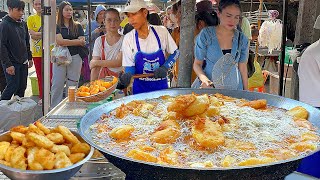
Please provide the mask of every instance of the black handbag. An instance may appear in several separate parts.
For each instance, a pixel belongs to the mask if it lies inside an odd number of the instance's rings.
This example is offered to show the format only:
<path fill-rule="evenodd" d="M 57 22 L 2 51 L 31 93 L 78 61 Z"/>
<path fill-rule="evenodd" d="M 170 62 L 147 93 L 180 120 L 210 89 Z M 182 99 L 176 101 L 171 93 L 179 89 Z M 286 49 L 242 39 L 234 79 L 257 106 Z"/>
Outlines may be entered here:
<path fill-rule="evenodd" d="M 254 74 L 255 70 L 254 63 L 254 59 L 255 55 L 252 53 L 250 53 L 249 56 L 248 60 L 247 65 L 248 78 L 249 78 Z"/>

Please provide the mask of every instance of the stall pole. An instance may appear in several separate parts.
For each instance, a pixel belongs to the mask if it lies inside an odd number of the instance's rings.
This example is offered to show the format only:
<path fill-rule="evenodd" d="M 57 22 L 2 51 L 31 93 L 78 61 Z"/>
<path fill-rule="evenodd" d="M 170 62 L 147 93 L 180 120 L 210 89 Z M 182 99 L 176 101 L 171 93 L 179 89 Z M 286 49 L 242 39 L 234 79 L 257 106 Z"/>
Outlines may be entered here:
<path fill-rule="evenodd" d="M 88 61 L 90 61 L 92 57 L 92 53 L 91 42 L 91 4 L 90 0 L 87 0 L 88 10 L 88 27 L 85 28 L 88 28 L 88 35 L 89 51 L 89 55 L 88 59 L 89 57 Z"/>
<path fill-rule="evenodd" d="M 191 85 L 191 78 L 193 63 L 194 34 L 195 22 L 195 1 L 186 0 L 182 0 L 181 3 L 181 14 L 182 18 L 180 28 L 180 42 L 179 47 L 180 53 L 179 60 L 178 81 L 178 87 L 190 87 Z"/>
<path fill-rule="evenodd" d="M 279 85 L 279 89 L 278 93 L 281 97 L 283 94 L 283 85 L 284 71 L 285 53 L 286 42 L 287 26 L 287 12 L 288 0 L 283 0 L 283 23 L 282 40 L 282 49 L 280 63 Z"/>

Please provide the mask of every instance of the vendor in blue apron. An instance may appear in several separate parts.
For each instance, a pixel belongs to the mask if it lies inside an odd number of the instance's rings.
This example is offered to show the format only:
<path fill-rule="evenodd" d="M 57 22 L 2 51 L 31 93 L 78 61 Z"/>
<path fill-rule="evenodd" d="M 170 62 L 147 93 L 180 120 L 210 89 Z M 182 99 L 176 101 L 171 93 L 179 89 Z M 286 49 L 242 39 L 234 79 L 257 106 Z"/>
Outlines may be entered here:
<path fill-rule="evenodd" d="M 132 0 L 130 4 L 121 12 L 126 14 L 130 23 L 134 28 L 133 30 L 125 35 L 122 46 L 122 65 L 126 72 L 120 76 L 120 82 L 118 86 L 119 89 L 127 88 L 133 75 L 138 74 L 147 74 L 154 73 L 154 77 L 150 77 L 135 79 L 133 83 L 133 94 L 141 93 L 159 90 L 168 88 L 168 82 L 167 78 L 168 70 L 172 67 L 179 55 L 179 52 L 177 46 L 168 31 L 164 26 L 152 26 L 148 23 L 147 19 L 149 12 L 148 12 L 146 3 L 142 0 Z M 167 59 L 165 54 L 169 54 Z"/>

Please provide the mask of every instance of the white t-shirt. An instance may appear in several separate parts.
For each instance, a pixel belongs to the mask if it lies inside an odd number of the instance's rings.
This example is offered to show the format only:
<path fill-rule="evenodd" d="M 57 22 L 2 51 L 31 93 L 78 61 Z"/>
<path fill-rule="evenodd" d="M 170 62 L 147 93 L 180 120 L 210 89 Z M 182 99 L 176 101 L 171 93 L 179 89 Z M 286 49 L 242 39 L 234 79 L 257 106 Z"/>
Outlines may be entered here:
<path fill-rule="evenodd" d="M 126 34 L 123 41 L 122 48 L 123 57 L 122 61 L 122 65 L 127 67 L 131 66 L 135 66 L 135 63 L 134 59 L 135 55 L 138 51 L 136 46 L 135 37 L 136 30 L 132 30 L 132 31 Z M 163 51 L 164 55 L 166 55 L 166 52 L 170 54 L 173 54 L 176 49 L 178 48 L 169 32 L 168 31 L 164 26 L 153 26 L 158 35 L 161 43 L 161 47 Z M 153 53 L 159 50 L 158 42 L 157 41 L 156 37 L 153 32 L 149 25 L 149 34 L 147 38 L 143 39 L 139 38 L 140 48 L 142 52 L 147 53 Z"/>
<path fill-rule="evenodd" d="M 118 54 L 121 50 L 123 39 L 124 39 L 122 35 L 118 42 L 110 46 L 106 40 L 105 39 L 104 46 L 105 60 L 112 60 L 116 59 Z M 102 43 L 101 36 L 95 40 L 95 42 L 93 50 L 92 56 L 97 56 L 101 58 L 102 50 Z M 122 67 L 118 67 L 120 68 L 109 68 L 111 71 L 116 72 L 120 72 L 122 69 Z"/>
<path fill-rule="evenodd" d="M 301 101 L 316 107 L 320 107 L 320 40 L 318 40 L 318 41 L 309 46 L 305 51 L 301 57 L 298 70 L 299 80 L 299 97 L 300 101 Z"/>

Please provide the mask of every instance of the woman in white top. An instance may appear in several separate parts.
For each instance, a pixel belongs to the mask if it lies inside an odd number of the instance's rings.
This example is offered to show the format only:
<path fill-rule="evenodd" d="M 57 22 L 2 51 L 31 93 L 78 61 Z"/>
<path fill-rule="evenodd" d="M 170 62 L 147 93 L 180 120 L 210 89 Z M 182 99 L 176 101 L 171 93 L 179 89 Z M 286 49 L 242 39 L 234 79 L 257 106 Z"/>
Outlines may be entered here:
<path fill-rule="evenodd" d="M 118 76 L 122 69 L 122 55 L 120 51 L 122 46 L 123 37 L 117 32 L 120 27 L 120 14 L 116 9 L 110 8 L 106 10 L 105 17 L 105 21 L 106 35 L 101 36 L 96 39 L 93 50 L 92 59 L 90 62 L 91 76 L 91 81 L 102 78 L 106 76 Z"/>

